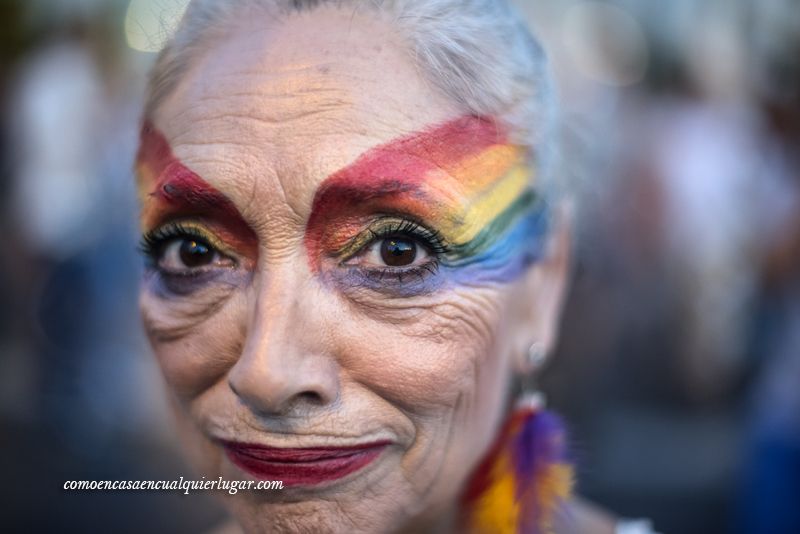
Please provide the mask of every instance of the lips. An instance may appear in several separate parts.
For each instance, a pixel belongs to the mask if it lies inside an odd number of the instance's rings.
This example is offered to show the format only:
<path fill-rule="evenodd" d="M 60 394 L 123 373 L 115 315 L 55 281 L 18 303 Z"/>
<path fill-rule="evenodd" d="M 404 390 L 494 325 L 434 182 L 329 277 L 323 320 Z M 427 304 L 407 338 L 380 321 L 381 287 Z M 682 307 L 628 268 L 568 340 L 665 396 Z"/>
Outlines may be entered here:
<path fill-rule="evenodd" d="M 391 442 L 381 441 L 361 445 L 345 447 L 297 448 L 282 448 L 232 442 L 222 442 L 229 460 L 243 470 L 260 479 L 282 481 L 284 486 L 312 486 L 342 478 L 363 468 L 374 461 Z"/>

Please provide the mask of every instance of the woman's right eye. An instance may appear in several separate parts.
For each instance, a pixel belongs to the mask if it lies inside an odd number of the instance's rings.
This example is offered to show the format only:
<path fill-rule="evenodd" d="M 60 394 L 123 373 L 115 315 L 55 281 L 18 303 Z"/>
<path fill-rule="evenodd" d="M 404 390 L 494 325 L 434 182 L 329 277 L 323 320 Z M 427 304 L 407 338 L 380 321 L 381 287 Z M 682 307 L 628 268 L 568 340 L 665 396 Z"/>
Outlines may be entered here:
<path fill-rule="evenodd" d="M 156 264 L 161 270 L 171 274 L 188 274 L 216 267 L 231 267 L 235 265 L 234 261 L 217 250 L 213 246 L 198 238 L 186 236 L 173 238 L 167 241 L 162 245 L 160 253 L 156 259 Z"/>
<path fill-rule="evenodd" d="M 142 238 L 140 249 L 146 259 L 146 270 L 149 287 L 155 292 L 164 296 L 189 296 L 199 290 L 211 287 L 223 286 L 232 288 L 246 282 L 243 276 L 251 271 L 241 268 L 241 258 L 229 252 L 211 230 L 197 224 L 187 223 L 170 223 L 147 232 Z"/>

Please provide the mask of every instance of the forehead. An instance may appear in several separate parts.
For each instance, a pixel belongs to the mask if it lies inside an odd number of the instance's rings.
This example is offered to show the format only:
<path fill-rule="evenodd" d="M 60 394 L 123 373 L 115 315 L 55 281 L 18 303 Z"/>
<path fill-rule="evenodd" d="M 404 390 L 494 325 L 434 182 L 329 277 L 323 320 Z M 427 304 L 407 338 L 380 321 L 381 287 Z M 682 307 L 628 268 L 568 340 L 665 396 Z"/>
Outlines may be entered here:
<path fill-rule="evenodd" d="M 228 195 L 235 204 L 249 204 L 254 194 L 266 196 L 258 205 L 274 201 L 276 190 L 294 213 L 308 213 L 316 186 L 331 174 L 355 160 L 364 150 L 458 116 L 455 106 L 422 77 L 410 51 L 388 23 L 373 14 L 326 8 L 278 19 L 263 16 L 242 17 L 222 39 L 208 45 L 156 113 L 154 123 L 164 134 L 177 157 L 205 180 Z"/>

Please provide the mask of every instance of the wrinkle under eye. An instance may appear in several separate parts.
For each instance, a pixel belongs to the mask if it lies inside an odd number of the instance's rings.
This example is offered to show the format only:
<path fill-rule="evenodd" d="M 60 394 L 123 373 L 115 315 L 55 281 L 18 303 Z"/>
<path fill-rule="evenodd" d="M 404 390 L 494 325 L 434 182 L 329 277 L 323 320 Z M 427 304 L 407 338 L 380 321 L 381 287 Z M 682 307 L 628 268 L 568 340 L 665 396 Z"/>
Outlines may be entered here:
<path fill-rule="evenodd" d="M 147 259 L 148 268 L 155 273 L 164 289 L 176 294 L 188 294 L 227 273 L 238 272 L 239 263 L 236 257 L 226 252 L 217 243 L 217 239 L 211 231 L 197 224 L 188 221 L 170 223 L 149 232 L 143 236 L 141 250 Z"/>

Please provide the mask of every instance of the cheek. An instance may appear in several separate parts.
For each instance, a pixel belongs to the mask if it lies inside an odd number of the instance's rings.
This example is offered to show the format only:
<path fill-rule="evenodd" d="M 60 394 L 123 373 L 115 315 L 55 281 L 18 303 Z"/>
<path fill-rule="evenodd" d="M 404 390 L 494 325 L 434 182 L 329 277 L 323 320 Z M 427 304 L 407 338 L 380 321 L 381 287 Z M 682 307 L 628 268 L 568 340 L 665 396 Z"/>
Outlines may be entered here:
<path fill-rule="evenodd" d="M 182 451 L 187 457 L 188 462 L 198 476 L 202 475 L 209 479 L 216 478 L 222 474 L 220 470 L 221 452 L 218 446 L 204 435 L 193 419 L 191 410 L 178 398 L 173 395 L 170 399 L 176 433 L 182 447 Z"/>
<path fill-rule="evenodd" d="M 164 377 L 171 391 L 182 401 L 189 401 L 211 387 L 226 376 L 229 369 L 238 360 L 245 337 L 247 301 L 246 296 L 237 292 L 209 316 L 198 317 L 192 326 L 184 330 L 181 336 L 174 338 L 165 338 L 153 333 L 158 331 L 158 326 L 151 324 L 163 309 L 157 309 L 168 305 L 143 299 L 142 309 L 150 341 Z"/>
<path fill-rule="evenodd" d="M 440 317 L 436 328 L 440 336 L 448 336 L 443 353 L 446 357 L 448 369 L 447 382 L 435 373 L 428 375 L 428 387 L 441 388 L 443 383 L 449 383 L 449 390 L 458 397 L 450 415 L 450 433 L 452 442 L 448 444 L 454 456 L 467 460 L 476 459 L 490 443 L 483 444 L 483 438 L 492 436 L 504 409 L 511 369 L 509 340 L 505 306 L 500 294 L 488 291 L 484 294 L 474 292 L 463 295 L 463 304 L 448 307 L 447 312 Z M 455 453 L 460 450 L 463 455 Z"/>
<path fill-rule="evenodd" d="M 339 329 L 341 364 L 354 379 L 369 386 L 408 412 L 422 415 L 454 407 L 459 396 L 476 394 L 487 373 L 493 374 L 501 361 L 493 351 L 499 327 L 495 310 L 490 310 L 463 299 L 409 312 L 411 319 L 397 321 L 368 319 L 358 319 Z"/>
<path fill-rule="evenodd" d="M 422 488 L 447 488 L 449 492 L 461 482 L 487 449 L 502 416 L 510 369 L 505 320 L 505 303 L 501 290 L 470 290 L 451 295 L 448 301 L 415 310 L 411 319 L 400 323 L 364 319 L 353 324 L 350 331 L 340 331 L 347 345 L 341 353 L 349 355 L 345 366 L 355 379 L 403 411 L 414 423 L 417 435 L 403 462 L 409 478 Z"/>
<path fill-rule="evenodd" d="M 453 294 L 444 302 L 404 310 L 394 309 L 357 317 L 342 324 L 338 331 L 342 366 L 358 381 L 366 384 L 408 412 L 421 414 L 454 407 L 458 396 L 473 396 L 479 394 L 483 383 L 487 380 L 492 381 L 504 366 L 504 358 L 497 346 L 498 338 L 503 328 L 502 309 L 496 293 L 479 295 L 471 293 Z"/>

